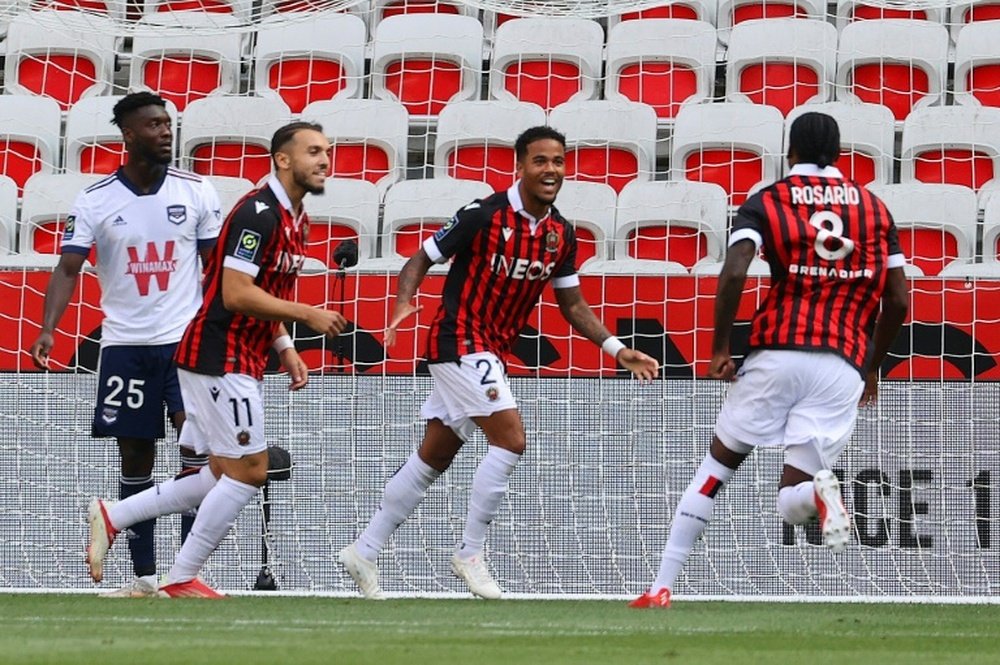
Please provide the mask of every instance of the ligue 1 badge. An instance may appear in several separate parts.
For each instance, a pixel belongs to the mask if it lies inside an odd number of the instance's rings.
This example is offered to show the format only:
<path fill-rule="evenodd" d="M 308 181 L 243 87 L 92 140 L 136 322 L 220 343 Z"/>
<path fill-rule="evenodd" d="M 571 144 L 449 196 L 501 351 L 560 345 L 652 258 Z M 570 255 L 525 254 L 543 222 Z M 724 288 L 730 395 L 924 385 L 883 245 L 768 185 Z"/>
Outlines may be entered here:
<path fill-rule="evenodd" d="M 546 245 L 546 252 L 553 253 L 558 251 L 560 240 L 560 236 L 558 232 L 554 230 L 547 232 L 545 239 Z"/>

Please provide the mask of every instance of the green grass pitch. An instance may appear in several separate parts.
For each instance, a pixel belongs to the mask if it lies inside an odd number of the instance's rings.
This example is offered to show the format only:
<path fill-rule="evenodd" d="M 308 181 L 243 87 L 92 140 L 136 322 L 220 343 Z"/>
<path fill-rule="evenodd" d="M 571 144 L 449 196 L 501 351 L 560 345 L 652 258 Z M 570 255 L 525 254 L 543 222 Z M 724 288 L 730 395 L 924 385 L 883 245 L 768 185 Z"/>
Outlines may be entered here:
<path fill-rule="evenodd" d="M 703 602 L 675 602 L 671 610 L 641 611 L 628 609 L 624 602 L 551 600 L 391 600 L 380 602 L 335 598 L 240 596 L 223 601 L 106 599 L 87 595 L 0 594 L 0 661 L 6 665 L 64 663 L 76 665 L 120 663 L 155 665 L 163 663 L 252 665 L 263 663 L 490 665 L 684 663 L 761 664 L 933 664 L 1000 663 L 1000 605 L 896 605 Z"/>

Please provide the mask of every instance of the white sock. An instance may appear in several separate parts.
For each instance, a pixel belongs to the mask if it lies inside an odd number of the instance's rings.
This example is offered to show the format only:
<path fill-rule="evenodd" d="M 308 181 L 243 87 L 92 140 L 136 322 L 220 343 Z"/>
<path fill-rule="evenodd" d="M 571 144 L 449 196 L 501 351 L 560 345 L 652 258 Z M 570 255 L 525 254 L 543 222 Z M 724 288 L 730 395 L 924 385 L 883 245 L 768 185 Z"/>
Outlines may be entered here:
<path fill-rule="evenodd" d="M 520 459 L 520 455 L 499 447 L 490 445 L 487 454 L 480 463 L 473 477 L 466 525 L 458 554 L 461 558 L 466 559 L 479 555 L 482 551 L 488 526 L 493 520 L 506 493 L 509 478 Z"/>
<path fill-rule="evenodd" d="M 683 494 L 677 508 L 662 557 L 658 575 L 650 590 L 655 593 L 664 588 L 671 590 L 679 573 L 697 540 L 702 534 L 712 515 L 715 497 L 725 483 L 731 479 L 734 471 L 717 461 L 709 454 L 704 459 L 691 482 Z"/>
<path fill-rule="evenodd" d="M 818 513 L 815 501 L 815 493 L 813 481 L 805 481 L 793 486 L 787 486 L 780 489 L 778 494 L 777 503 L 778 512 L 788 524 L 804 524 L 816 517 Z"/>
<path fill-rule="evenodd" d="M 184 512 L 198 506 L 216 483 L 216 479 L 209 466 L 204 466 L 198 472 L 181 475 L 118 502 L 108 508 L 108 516 L 114 528 L 121 530 L 138 523 L 167 514 Z"/>
<path fill-rule="evenodd" d="M 219 545 L 235 523 L 237 517 L 244 507 L 257 495 L 259 488 L 233 479 L 224 474 L 203 499 L 190 534 L 179 552 L 167 578 L 168 583 L 186 582 L 195 578 L 211 554 Z"/>
<path fill-rule="evenodd" d="M 422 499 L 427 489 L 441 474 L 420 459 L 418 453 L 414 451 L 405 463 L 386 483 L 381 504 L 367 526 L 354 543 L 359 555 L 374 563 L 388 539 L 400 524 L 407 519 Z"/>

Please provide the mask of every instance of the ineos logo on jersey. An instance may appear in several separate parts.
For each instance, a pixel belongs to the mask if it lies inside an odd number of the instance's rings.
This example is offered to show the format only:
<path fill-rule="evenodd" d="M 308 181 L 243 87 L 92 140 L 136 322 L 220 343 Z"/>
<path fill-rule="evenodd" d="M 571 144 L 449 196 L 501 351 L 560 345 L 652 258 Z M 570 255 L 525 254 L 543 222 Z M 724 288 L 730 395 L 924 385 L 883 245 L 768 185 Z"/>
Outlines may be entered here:
<path fill-rule="evenodd" d="M 832 211 L 821 211 L 812 215 L 808 223 L 819 231 L 814 244 L 815 250 L 822 258 L 833 261 L 842 260 L 855 250 L 855 242 L 844 236 L 844 227 L 842 219 Z"/>
<path fill-rule="evenodd" d="M 176 270 L 177 260 L 173 258 L 175 242 L 171 239 L 165 243 L 162 258 L 154 242 L 148 242 L 146 246 L 146 254 L 144 259 L 139 260 L 137 247 L 128 247 L 127 251 L 129 258 L 126 273 L 135 276 L 138 291 L 141 296 L 149 295 L 150 278 L 155 277 L 159 292 L 165 292 L 168 287 L 170 274 Z"/>
<path fill-rule="evenodd" d="M 496 253 L 492 255 L 491 266 L 493 272 L 505 275 L 512 279 L 532 281 L 542 279 L 548 279 L 555 266 L 555 262 L 544 263 L 540 261 L 521 258 L 510 258 Z"/>

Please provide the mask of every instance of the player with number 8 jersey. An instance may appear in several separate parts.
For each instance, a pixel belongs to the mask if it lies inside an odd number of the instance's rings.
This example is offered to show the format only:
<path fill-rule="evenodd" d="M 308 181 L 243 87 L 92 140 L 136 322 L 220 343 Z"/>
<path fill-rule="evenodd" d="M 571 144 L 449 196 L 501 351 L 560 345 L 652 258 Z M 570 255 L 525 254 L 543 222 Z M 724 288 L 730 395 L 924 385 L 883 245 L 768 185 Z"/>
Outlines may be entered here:
<path fill-rule="evenodd" d="M 752 196 L 738 211 L 717 288 L 714 335 L 708 377 L 733 381 L 719 416 L 710 448 L 678 503 L 656 579 L 648 591 L 629 605 L 639 609 L 669 607 L 675 579 L 711 517 L 716 497 L 751 451 L 760 446 L 783 446 L 784 460 L 777 500 L 778 513 L 788 524 L 802 524 L 819 518 L 825 544 L 835 551 L 844 550 L 850 539 L 850 522 L 832 466 L 853 434 L 859 403 L 870 404 L 877 396 L 878 370 L 906 316 L 908 294 L 896 229 L 885 205 L 871 193 L 848 180 L 833 166 L 840 153 L 840 132 L 834 118 L 813 111 L 797 117 L 789 129 L 788 176 Z M 738 371 L 730 349 L 732 331 L 750 262 L 761 249 L 771 268 L 771 287 L 752 319 L 748 355 Z"/>

